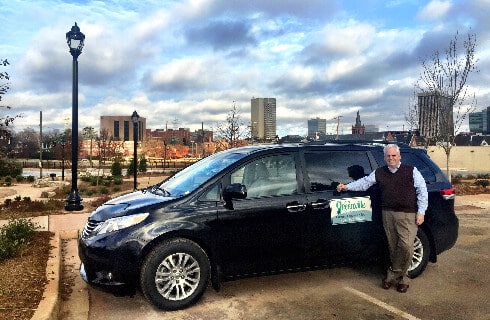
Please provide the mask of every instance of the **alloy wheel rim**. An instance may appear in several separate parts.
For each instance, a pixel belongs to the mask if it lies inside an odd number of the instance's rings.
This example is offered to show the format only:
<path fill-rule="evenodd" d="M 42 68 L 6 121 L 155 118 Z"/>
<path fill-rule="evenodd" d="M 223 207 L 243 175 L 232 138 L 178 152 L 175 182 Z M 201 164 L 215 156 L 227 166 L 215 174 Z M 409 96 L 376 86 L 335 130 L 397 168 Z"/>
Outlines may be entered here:
<path fill-rule="evenodd" d="M 166 299 L 174 301 L 177 301 L 185 299 L 191 296 L 196 290 L 199 284 L 201 275 L 199 263 L 193 256 L 186 253 L 175 253 L 168 256 L 161 262 L 156 271 L 155 278 L 155 284 L 158 292 Z"/>
<path fill-rule="evenodd" d="M 414 253 L 412 259 L 411 264 L 408 271 L 411 271 L 417 268 L 421 263 L 423 259 L 424 249 L 421 240 L 417 237 L 416 236 L 414 243 Z"/>

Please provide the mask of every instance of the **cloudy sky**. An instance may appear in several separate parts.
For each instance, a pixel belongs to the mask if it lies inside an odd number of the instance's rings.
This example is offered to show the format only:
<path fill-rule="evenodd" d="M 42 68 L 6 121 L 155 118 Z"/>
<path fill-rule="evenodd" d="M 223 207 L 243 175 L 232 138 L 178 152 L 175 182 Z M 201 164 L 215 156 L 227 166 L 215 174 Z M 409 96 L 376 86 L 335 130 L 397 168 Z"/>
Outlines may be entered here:
<path fill-rule="evenodd" d="M 43 115 L 43 129 L 71 127 L 72 60 L 64 36 L 76 21 L 85 36 L 85 46 L 79 58 L 79 127 L 92 126 L 98 130 L 100 115 L 130 115 L 134 110 L 147 119 L 147 127 L 152 129 L 182 127 L 194 130 L 200 128 L 211 129 L 224 120 L 235 102 L 245 125 L 250 123 L 250 99 L 254 97 L 275 97 L 277 101 L 277 133 L 281 136 L 292 134 L 306 135 L 308 118 L 327 118 L 327 133 L 335 133 L 336 116 L 341 116 L 341 132 L 349 133 L 358 110 L 365 125 L 378 125 L 381 130 L 402 130 L 408 127 L 404 116 L 408 111 L 416 82 L 421 72 L 420 61 L 436 50 L 444 51 L 458 31 L 461 39 L 470 32 L 477 35 L 478 74 L 472 74 L 468 82 L 470 90 L 478 97 L 478 111 L 490 105 L 489 69 L 490 61 L 490 0 L 362 0 L 357 1 L 301 0 L 117 0 L 110 1 L 42 0 L 32 1 L 0 0 L 0 59 L 8 59 L 10 66 L 1 69 L 11 75 L 11 88 L 2 102 L 12 107 L 12 113 L 24 115 L 14 123 L 17 131 L 29 127 L 38 130 L 40 110 Z"/>

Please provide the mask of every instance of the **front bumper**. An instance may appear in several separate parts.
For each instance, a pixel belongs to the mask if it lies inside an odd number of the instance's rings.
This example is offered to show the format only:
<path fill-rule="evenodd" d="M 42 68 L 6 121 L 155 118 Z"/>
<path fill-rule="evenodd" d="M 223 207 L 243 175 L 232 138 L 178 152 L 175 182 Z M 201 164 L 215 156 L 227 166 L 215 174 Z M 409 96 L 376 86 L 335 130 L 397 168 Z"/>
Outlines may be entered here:
<path fill-rule="evenodd" d="M 80 274 L 83 280 L 88 283 L 91 284 L 99 286 L 106 286 L 110 287 L 121 286 L 125 286 L 126 284 L 121 282 L 113 281 L 113 274 L 109 271 L 101 271 L 95 272 L 96 277 L 90 280 L 85 269 L 85 265 L 81 262 L 80 269 Z"/>
<path fill-rule="evenodd" d="M 133 286 L 137 285 L 139 277 L 139 272 L 141 257 L 141 253 L 143 249 L 143 245 L 134 239 L 127 241 L 119 239 L 117 233 L 103 236 L 98 236 L 91 238 L 80 238 L 78 242 L 78 252 L 81 263 L 80 272 L 83 280 L 90 284 L 98 286 L 112 287 Z"/>

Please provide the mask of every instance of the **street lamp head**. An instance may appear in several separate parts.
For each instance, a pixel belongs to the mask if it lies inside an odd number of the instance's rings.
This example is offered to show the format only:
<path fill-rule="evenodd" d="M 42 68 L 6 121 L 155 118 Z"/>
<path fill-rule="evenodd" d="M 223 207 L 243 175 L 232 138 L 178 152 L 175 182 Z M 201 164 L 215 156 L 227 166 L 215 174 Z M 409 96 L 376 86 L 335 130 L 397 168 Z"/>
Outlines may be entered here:
<path fill-rule="evenodd" d="M 67 43 L 69 47 L 71 55 L 76 59 L 81 53 L 83 48 L 84 44 L 85 35 L 84 34 L 80 32 L 80 28 L 78 27 L 76 21 L 74 27 L 73 25 L 70 31 L 66 33 L 66 37 Z"/>
<path fill-rule="evenodd" d="M 140 117 L 136 111 L 135 110 L 131 116 L 131 120 L 133 124 L 137 124 L 138 122 Z"/>

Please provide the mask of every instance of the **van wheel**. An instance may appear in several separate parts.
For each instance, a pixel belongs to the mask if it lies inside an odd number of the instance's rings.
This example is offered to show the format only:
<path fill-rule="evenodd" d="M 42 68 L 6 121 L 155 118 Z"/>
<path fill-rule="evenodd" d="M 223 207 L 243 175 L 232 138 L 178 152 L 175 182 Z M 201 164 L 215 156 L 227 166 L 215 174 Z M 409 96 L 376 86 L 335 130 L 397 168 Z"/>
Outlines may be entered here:
<path fill-rule="evenodd" d="M 428 263 L 430 254 L 430 246 L 429 241 L 427 236 L 423 230 L 419 228 L 416 237 L 414 241 L 414 253 L 411 264 L 408 270 L 408 276 L 411 278 L 415 278 L 421 274 L 425 269 Z"/>
<path fill-rule="evenodd" d="M 208 257 L 202 248 L 194 242 L 187 239 L 178 238 L 166 241 L 152 250 L 145 259 L 142 265 L 140 276 L 141 289 L 144 295 L 152 304 L 161 309 L 170 310 L 176 310 L 185 308 L 195 303 L 203 294 L 207 286 L 210 275 L 210 265 Z"/>

